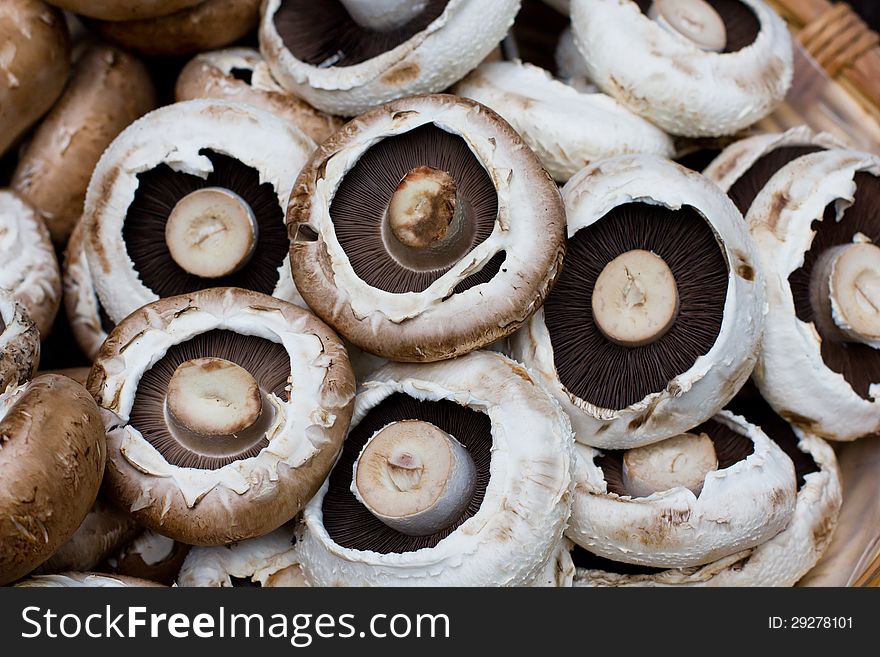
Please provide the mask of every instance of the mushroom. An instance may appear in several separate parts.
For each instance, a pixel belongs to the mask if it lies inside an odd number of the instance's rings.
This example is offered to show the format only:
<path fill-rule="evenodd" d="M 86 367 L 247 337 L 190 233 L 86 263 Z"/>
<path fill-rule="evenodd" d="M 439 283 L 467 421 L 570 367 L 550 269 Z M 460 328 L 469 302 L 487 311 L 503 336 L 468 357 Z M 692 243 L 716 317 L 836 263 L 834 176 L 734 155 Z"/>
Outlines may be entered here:
<path fill-rule="evenodd" d="M 583 93 L 553 78 L 549 72 L 535 66 L 518 62 L 498 62 L 481 65 L 455 86 L 454 93 L 470 98 L 490 107 L 506 119 L 536 153 L 555 180 L 564 183 L 578 171 L 595 160 L 630 153 L 648 153 L 666 157 L 673 157 L 674 146 L 671 138 L 653 125 L 631 112 L 611 97 L 598 93 Z"/>
<path fill-rule="evenodd" d="M 339 460 L 324 485 L 305 509 L 296 548 L 305 578 L 314 586 L 473 586 L 528 585 L 544 579 L 549 560 L 555 560 L 569 510 L 572 431 L 563 411 L 520 365 L 495 352 L 475 352 L 458 359 L 425 365 L 390 363 L 361 385 L 350 431 Z M 450 509 L 463 509 L 458 518 Z"/>
<path fill-rule="evenodd" d="M 127 545 L 121 547 L 117 554 L 108 555 L 107 565 L 113 574 L 153 581 L 162 584 L 170 585 L 174 583 L 191 547 L 150 530 L 144 530 Z"/>
<path fill-rule="evenodd" d="M 0 545 L 0 585 L 15 581 L 47 559 L 74 534 L 96 499 L 105 465 L 106 449 L 100 414 L 93 400 L 81 386 L 68 378 L 56 375 L 43 375 L 24 385 L 9 388 L 0 395 Z"/>
<path fill-rule="evenodd" d="M 787 93 L 792 81 L 793 61 L 791 36 L 784 21 L 761 0 L 572 0 L 571 17 L 575 40 L 595 84 L 635 112 L 671 134 L 691 137 L 720 136 L 734 133 L 756 122 L 771 112 Z M 626 57 L 621 57 L 621 44 L 626 44 Z"/>
<path fill-rule="evenodd" d="M 76 342 L 89 361 L 93 361 L 109 333 L 116 326 L 109 317 L 101 304 L 96 292 L 89 267 L 84 240 L 83 221 L 78 221 L 71 234 L 64 257 L 62 282 L 64 303 L 67 320 Z"/>
<path fill-rule="evenodd" d="M 572 587 L 576 570 L 571 554 L 573 544 L 567 539 L 563 538 L 553 556 L 546 562 L 543 573 L 531 583 L 531 587 L 566 588 Z"/>
<path fill-rule="evenodd" d="M 564 209 L 556 187 L 536 157 L 502 118 L 477 102 L 448 95 L 430 95 L 397 100 L 354 119 L 318 148 L 298 178 L 288 212 L 292 270 L 298 291 L 317 314 L 358 347 L 385 358 L 403 361 L 433 361 L 461 355 L 509 335 L 537 309 L 558 274 L 563 251 Z"/>
<path fill-rule="evenodd" d="M 824 150 L 842 148 L 842 144 L 829 133 L 814 133 L 808 126 L 799 126 L 782 133 L 761 134 L 737 141 L 725 148 L 702 173 L 730 196 L 744 217 L 758 193 L 776 172 L 790 162 L 804 155 Z"/>
<path fill-rule="evenodd" d="M 186 557 L 178 578 L 178 585 L 182 587 L 234 587 L 238 586 L 277 587 L 303 587 L 310 586 L 303 576 L 295 549 L 294 524 L 289 523 L 264 536 L 226 546 L 204 547 L 193 548 Z"/>
<path fill-rule="evenodd" d="M 79 58 L 69 84 L 61 98 L 37 129 L 21 156 L 11 184 L 21 197 L 35 208 L 46 224 L 54 242 L 60 246 L 64 243 L 81 215 L 90 176 L 102 153 L 125 127 L 155 106 L 155 92 L 147 69 L 139 60 L 120 50 L 107 46 L 95 45 L 88 48 Z"/>
<path fill-rule="evenodd" d="M 286 89 L 323 111 L 344 116 L 354 116 L 393 99 L 444 90 L 478 65 L 504 37 L 520 6 L 519 0 L 386 0 L 370 3 L 357 0 L 328 0 L 318 3 L 307 0 L 267 0 L 263 9 L 260 30 L 260 47 L 277 81 Z"/>
<path fill-rule="evenodd" d="M 285 91 L 272 77 L 267 64 L 258 51 L 248 48 L 231 48 L 229 49 L 199 54 L 184 67 L 178 78 L 175 91 L 177 101 L 210 98 L 248 103 L 277 115 L 298 127 L 317 143 L 322 142 L 342 125 L 341 120 L 314 109 L 304 101 Z"/>
<path fill-rule="evenodd" d="M 607 451 L 601 454 L 586 445 L 576 445 L 575 490 L 571 520 L 566 535 L 575 543 L 601 557 L 620 562 L 656 567 L 687 568 L 708 563 L 763 543 L 785 529 L 795 513 L 796 485 L 793 464 L 783 451 L 758 428 L 723 410 L 718 415 L 685 433 L 657 443 L 622 451 Z"/>
<path fill-rule="evenodd" d="M 337 458 L 349 421 L 354 394 L 354 380 L 344 348 L 338 338 L 309 312 L 277 299 L 242 289 L 216 288 L 156 301 L 134 312 L 113 330 L 95 361 L 88 387 L 103 410 L 108 438 L 108 464 L 104 487 L 109 497 L 149 529 L 190 545 L 217 545 L 266 534 L 292 518 L 319 487 Z"/>
<path fill-rule="evenodd" d="M 548 5 L 560 13 L 565 15 L 569 15 L 571 7 L 571 0 L 542 0 Z"/>
<path fill-rule="evenodd" d="M 607 159 L 579 172 L 562 190 L 568 215 L 568 241 L 565 268 L 545 304 L 511 340 L 511 355 L 530 367 L 569 413 L 578 441 L 601 448 L 622 449 L 637 447 L 676 436 L 707 420 L 734 396 L 753 370 L 763 326 L 763 284 L 753 245 L 742 218 L 730 200 L 707 179 L 674 163 L 644 154 Z"/>
<path fill-rule="evenodd" d="M 20 385 L 31 379 L 38 367 L 40 352 L 40 338 L 38 330 L 25 309 L 11 294 L 0 290 L 0 392 L 4 391 L 11 385 Z"/>
<path fill-rule="evenodd" d="M 196 4 L 191 4 L 173 13 L 155 17 L 123 21 L 88 21 L 88 26 L 105 39 L 127 49 L 147 55 L 187 55 L 228 46 L 251 33 L 258 26 L 261 0 L 201 0 Z"/>
<path fill-rule="evenodd" d="M 62 588 L 71 587 L 78 588 L 85 587 L 89 588 L 144 587 L 163 587 L 157 583 L 130 577 L 91 572 L 66 572 L 61 574 L 41 575 L 35 576 L 16 584 L 16 587 L 51 587 Z"/>
<path fill-rule="evenodd" d="M 84 387 L 86 387 L 91 368 L 89 367 L 71 367 L 69 368 L 65 368 L 50 370 L 46 370 L 39 372 L 42 374 L 56 374 L 67 377 L 73 380 Z"/>
<path fill-rule="evenodd" d="M 150 18 L 166 15 L 197 4 L 204 0 L 138 0 L 134 3 L 129 0 L 48 0 L 51 4 L 83 16 L 108 21 L 126 21 Z"/>
<path fill-rule="evenodd" d="M 559 38 L 554 55 L 558 79 L 582 93 L 597 93 L 598 89 L 589 78 L 589 72 L 582 56 L 575 43 L 572 30 L 570 26 L 564 29 Z"/>
<path fill-rule="evenodd" d="M 843 150 L 832 150 L 803 156 L 781 169 L 761 190 L 746 216 L 767 277 L 768 307 L 765 338 L 754 376 L 762 394 L 780 416 L 802 429 L 828 439 L 849 440 L 880 432 L 880 402 L 877 398 L 880 373 L 880 225 L 876 211 L 880 190 L 880 158 L 869 154 Z"/>
<path fill-rule="evenodd" d="M 0 9 L 0 92 L 0 154 L 4 153 L 33 124 L 46 113 L 62 92 L 70 70 L 68 33 L 62 14 L 39 0 L 4 0 Z"/>
<path fill-rule="evenodd" d="M 0 256 L 4 265 L 0 269 L 0 289 L 5 289 L 21 302 L 36 325 L 43 340 L 50 332 L 61 299 L 61 284 L 59 268 L 47 229 L 32 207 L 27 204 L 16 194 L 8 190 L 0 190 Z"/>
<path fill-rule="evenodd" d="M 84 217 L 87 258 L 98 296 L 111 321 L 118 322 L 135 309 L 160 298 L 218 286 L 237 286 L 291 300 L 298 298 L 290 273 L 284 215 L 293 181 L 315 144 L 301 131 L 273 115 L 252 106 L 215 100 L 195 100 L 164 107 L 147 115 L 122 132 L 100 159 L 89 186 Z"/>

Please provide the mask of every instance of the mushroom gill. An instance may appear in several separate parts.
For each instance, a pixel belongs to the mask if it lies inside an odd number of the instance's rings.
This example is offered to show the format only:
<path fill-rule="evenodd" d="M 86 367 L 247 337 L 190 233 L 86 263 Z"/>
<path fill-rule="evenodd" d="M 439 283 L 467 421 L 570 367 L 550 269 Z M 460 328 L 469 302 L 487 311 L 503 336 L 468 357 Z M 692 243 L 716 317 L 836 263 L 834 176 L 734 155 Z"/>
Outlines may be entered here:
<path fill-rule="evenodd" d="M 726 33 L 726 44 L 721 52 L 728 53 L 735 52 L 747 47 L 755 41 L 761 29 L 761 25 L 753 11 L 744 3 L 737 0 L 701 0 L 706 4 L 710 5 L 718 15 L 723 23 Z M 634 0 L 644 14 L 648 17 L 655 0 Z"/>
<path fill-rule="evenodd" d="M 173 296 L 213 287 L 239 287 L 271 295 L 279 279 L 279 269 L 287 254 L 289 246 L 284 223 L 284 211 L 271 183 L 261 183 L 258 171 L 227 155 L 205 149 L 199 152 L 211 160 L 214 169 L 205 179 L 175 170 L 164 164 L 138 175 L 139 184 L 123 225 L 123 237 L 126 249 L 142 282 L 159 297 Z M 222 190 L 226 195 L 231 221 L 238 220 L 235 225 L 224 225 L 213 232 L 224 235 L 221 243 L 224 249 L 233 241 L 250 240 L 240 249 L 242 258 L 207 277 L 191 272 L 206 273 L 201 262 L 199 267 L 190 265 L 185 259 L 189 254 L 185 250 L 182 256 L 173 251 L 168 241 L 177 235 L 168 231 L 170 217 L 187 211 L 191 214 L 198 209 L 200 203 L 186 203 L 208 194 L 209 190 Z M 245 223 L 243 236 L 239 240 L 227 239 L 237 224 Z M 194 229 L 200 217 L 184 217 Z M 203 232 L 198 239 L 211 239 L 210 229 Z"/>
<path fill-rule="evenodd" d="M 381 30 L 372 29 L 359 24 L 348 12 L 343 2 L 336 0 L 325 0 L 316 3 L 312 0 L 283 0 L 274 17 L 275 26 L 286 48 L 299 60 L 319 68 L 351 66 L 369 60 L 395 48 L 425 29 L 443 13 L 450 0 L 427 0 L 423 9 L 403 24 Z"/>
<path fill-rule="evenodd" d="M 218 469 L 232 462 L 256 456 L 268 443 L 266 432 L 273 420 L 271 407 L 264 398 L 271 393 L 286 402 L 290 372 L 290 359 L 283 345 L 265 339 L 224 330 L 212 330 L 170 347 L 164 356 L 142 375 L 130 414 L 130 423 L 174 466 L 203 469 Z M 175 382 L 194 364 L 197 370 L 184 381 L 185 387 L 180 402 L 174 399 Z M 234 426 L 219 426 L 227 416 L 222 407 L 231 407 L 236 411 L 240 405 L 244 410 L 235 417 L 243 420 Z M 253 408 L 246 405 L 249 390 L 259 394 Z M 203 402 L 207 404 L 207 413 L 199 413 Z M 243 386 L 234 385 L 243 379 Z"/>
<path fill-rule="evenodd" d="M 559 380 L 571 394 L 599 407 L 617 410 L 625 408 L 666 387 L 672 379 L 691 368 L 697 359 L 711 349 L 720 331 L 727 294 L 728 272 L 726 261 L 712 228 L 694 207 L 685 206 L 676 211 L 657 205 L 635 202 L 615 207 L 599 221 L 580 230 L 568 240 L 568 255 L 561 276 L 545 302 L 545 320 L 551 341 Z M 596 284 L 610 263 L 621 256 L 637 251 L 651 252 L 668 267 L 677 289 L 678 309 L 665 331 L 642 344 L 631 346 L 609 339 L 597 323 L 593 309 L 593 295 Z M 643 299 L 632 299 L 637 307 Z"/>
<path fill-rule="evenodd" d="M 492 233 L 498 211 L 497 193 L 489 175 L 461 137 L 429 124 L 399 135 L 386 137 L 368 149 L 345 175 L 331 202 L 330 212 L 337 238 L 358 277 L 370 285 L 392 293 L 422 292 Z M 497 254 L 482 269 L 459 283 L 455 292 L 460 292 L 491 279 L 500 269 L 505 255 Z M 405 211 L 428 206 L 420 215 Z"/>
<path fill-rule="evenodd" d="M 744 217 L 758 194 L 768 182 L 778 171 L 791 162 L 805 155 L 825 150 L 823 146 L 813 145 L 797 145 L 795 146 L 784 146 L 774 149 L 760 157 L 748 170 L 733 183 L 727 193 Z"/>
<path fill-rule="evenodd" d="M 323 501 L 323 518 L 324 526 L 332 540 L 345 548 L 378 552 L 382 554 L 410 552 L 435 546 L 479 510 L 489 481 L 492 441 L 490 417 L 483 413 L 447 400 L 435 401 L 419 401 L 403 393 L 394 393 L 370 410 L 348 436 L 340 458 L 329 478 L 329 487 Z M 355 462 L 368 440 L 378 431 L 391 424 L 409 420 L 418 420 L 430 424 L 458 440 L 469 452 L 476 470 L 475 485 L 468 504 L 461 516 L 447 526 L 431 534 L 419 536 L 408 535 L 389 527 L 356 498 L 351 489 L 353 471 Z"/>

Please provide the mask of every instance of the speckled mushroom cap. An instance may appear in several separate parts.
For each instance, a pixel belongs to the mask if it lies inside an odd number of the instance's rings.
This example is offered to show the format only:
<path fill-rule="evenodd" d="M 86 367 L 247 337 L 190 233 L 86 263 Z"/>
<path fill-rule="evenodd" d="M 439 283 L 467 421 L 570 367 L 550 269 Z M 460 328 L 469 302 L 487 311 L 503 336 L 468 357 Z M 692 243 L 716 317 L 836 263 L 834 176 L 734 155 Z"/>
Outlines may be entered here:
<path fill-rule="evenodd" d="M 163 587 L 157 583 L 130 577 L 89 572 L 65 572 L 67 573 L 34 576 L 19 583 L 15 587 L 46 587 L 65 588 L 70 587 L 77 588 L 84 587 L 88 588 L 99 587 L 113 588 L 118 587 Z"/>
<path fill-rule="evenodd" d="M 0 269 L 0 288 L 9 292 L 21 302 L 36 325 L 43 340 L 48 335 L 61 301 L 61 280 L 59 266 L 45 225 L 32 208 L 13 192 L 0 189 L 0 255 L 4 264 Z"/>
<path fill-rule="evenodd" d="M 781 133 L 760 134 L 737 141 L 725 148 L 703 171 L 703 175 L 714 182 L 730 196 L 744 216 L 760 190 L 779 169 L 798 157 L 823 150 L 843 148 L 843 144 L 830 134 L 822 132 L 816 133 L 806 126 L 798 126 Z"/>
<path fill-rule="evenodd" d="M 0 291 L 0 392 L 5 391 L 9 385 L 21 385 L 34 376 L 39 364 L 40 348 L 40 338 L 38 330 L 22 304 L 7 292 Z"/>
<path fill-rule="evenodd" d="M 621 456 L 606 458 L 597 463 L 597 450 L 581 444 L 576 445 L 575 490 L 571 520 L 566 534 L 572 541 L 599 556 L 616 561 L 658 567 L 684 568 L 708 563 L 767 541 L 785 528 L 795 513 L 796 483 L 792 462 L 785 453 L 758 428 L 723 410 L 711 420 L 692 430 L 694 434 L 706 433 L 714 443 L 719 468 L 707 474 L 698 496 L 682 485 L 643 497 L 631 494 L 621 473 Z"/>
<path fill-rule="evenodd" d="M 769 114 L 784 97 L 792 82 L 793 61 L 791 37 L 783 20 L 762 0 L 708 1 L 722 17 L 727 31 L 726 48 L 721 52 L 705 52 L 683 37 L 667 31 L 647 16 L 651 0 L 573 0 L 571 15 L 576 44 L 585 58 L 592 80 L 608 94 L 671 134 L 692 137 L 728 135 L 748 126 Z M 620 48 L 625 42 L 627 57 L 620 57 Z"/>
<path fill-rule="evenodd" d="M 429 0 L 421 12 L 404 25 L 388 32 L 378 33 L 358 27 L 339 2 L 314 3 L 307 0 L 265 0 L 260 29 L 260 47 L 275 77 L 282 86 L 319 109 L 333 114 L 352 116 L 397 98 L 442 91 L 461 78 L 483 60 L 504 37 L 520 7 L 520 0 Z M 333 26 L 344 23 L 355 45 L 347 51 L 340 49 L 338 41 L 310 36 L 309 26 L 313 24 L 318 28 L 322 24 Z"/>
<path fill-rule="evenodd" d="M 705 565 L 640 574 L 625 574 L 593 568 L 578 568 L 573 586 L 709 586 L 713 587 L 736 586 L 792 586 L 810 570 L 824 552 L 831 540 L 841 505 L 841 484 L 834 452 L 824 440 L 792 427 L 798 439 L 797 449 L 811 457 L 817 469 L 802 476 L 791 521 L 778 534 L 760 544 L 723 557 Z"/>
<path fill-rule="evenodd" d="M 166 15 L 184 8 L 195 5 L 204 0 L 139 0 L 135 2 L 128 0 L 50 0 L 50 4 L 52 4 L 80 15 L 111 21 L 125 21 Z"/>
<path fill-rule="evenodd" d="M 24 576 L 48 558 L 73 535 L 96 499 L 104 470 L 106 450 L 103 428 L 97 406 L 83 387 L 66 377 L 55 375 L 43 375 L 24 385 L 10 388 L 0 394 L 0 534 L 0 586 Z"/>
<path fill-rule="evenodd" d="M 483 64 L 455 86 L 454 93 L 477 101 L 492 108 L 508 121 L 536 153 L 552 176 L 563 184 L 578 171 L 595 160 L 630 153 L 648 153 L 671 158 L 675 151 L 672 139 L 653 125 L 628 110 L 614 99 L 601 93 L 583 93 L 553 78 L 550 73 L 536 66 L 519 62 L 493 62 Z"/>
<path fill-rule="evenodd" d="M 182 70 L 176 84 L 175 93 L 177 101 L 210 98 L 248 103 L 273 113 L 297 126 L 317 143 L 322 142 L 343 124 L 341 120 L 314 109 L 304 101 L 286 91 L 274 80 L 265 61 L 258 51 L 248 48 L 232 48 L 198 54 Z"/>
<path fill-rule="evenodd" d="M 877 195 L 880 191 L 880 159 L 870 154 L 841 150 L 805 155 L 780 170 L 765 186 L 752 205 L 746 217 L 767 275 L 768 310 L 765 339 L 754 377 L 763 395 L 781 417 L 804 429 L 830 440 L 850 440 L 880 431 L 880 402 L 877 398 L 880 381 L 880 353 L 875 345 L 847 340 L 827 332 L 815 310 L 810 291 L 817 259 L 833 247 L 861 242 L 878 244 L 880 233 L 876 220 Z"/>
<path fill-rule="evenodd" d="M 734 396 L 754 367 L 763 326 L 763 276 L 755 264 L 757 257 L 745 224 L 730 200 L 707 179 L 674 163 L 646 155 L 630 155 L 602 161 L 579 172 L 562 190 L 568 216 L 568 255 L 563 274 L 546 303 L 510 341 L 512 356 L 532 369 L 570 415 L 578 442 L 608 449 L 633 448 L 677 435 L 709 418 Z M 651 345 L 629 349 L 615 346 L 597 330 L 589 302 L 593 288 L 583 289 L 613 257 L 632 248 L 662 248 L 676 280 L 681 301 L 680 313 L 669 331 Z M 576 355 L 558 361 L 561 348 Z M 572 302 L 568 295 L 582 295 L 583 301 Z M 577 336 L 562 339 L 572 328 Z M 699 333 L 693 318 L 701 319 Z M 583 339 L 589 330 L 589 347 Z M 577 368 L 588 367 L 587 375 Z"/>
<path fill-rule="evenodd" d="M 214 100 L 195 100 L 163 107 L 137 121 L 119 135 L 98 162 L 89 187 L 84 214 L 87 256 L 98 295 L 110 319 L 116 323 L 134 310 L 161 297 L 227 284 L 251 288 L 289 301 L 298 298 L 290 273 L 283 220 L 292 184 L 315 144 L 305 134 L 277 117 L 253 106 Z M 178 202 L 193 191 L 213 187 L 229 189 L 243 198 L 257 217 L 259 235 L 253 256 L 240 271 L 223 277 L 208 279 L 188 274 L 175 263 L 164 240 L 168 217 Z"/>
<path fill-rule="evenodd" d="M 297 181 L 288 212 L 292 269 L 297 288 L 312 309 L 356 346 L 374 354 L 399 361 L 433 361 L 457 356 L 487 345 L 515 331 L 540 305 L 558 273 L 564 247 L 564 209 L 557 188 L 537 159 L 510 126 L 493 111 L 473 101 L 449 95 L 431 95 L 398 100 L 356 118 L 319 147 Z M 473 215 L 461 225 L 474 232 L 464 252 L 453 253 L 436 269 L 415 270 L 424 254 L 415 255 L 416 264 L 403 264 L 387 245 L 393 238 L 383 239 L 389 201 L 402 178 L 423 165 L 448 171 L 460 190 L 461 206 L 474 208 Z"/>
<path fill-rule="evenodd" d="M 83 222 L 79 221 L 76 225 L 69 239 L 63 262 L 63 294 L 66 316 L 72 332 L 79 347 L 90 361 L 94 359 L 112 327 L 112 324 L 100 304 L 91 275 L 83 238 Z"/>
<path fill-rule="evenodd" d="M 391 364 L 378 371 L 362 386 L 356 400 L 353 427 L 340 460 L 327 482 L 306 508 L 298 536 L 297 549 L 306 578 L 315 585 L 364 586 L 488 586 L 533 584 L 544 576 L 549 561 L 555 558 L 569 512 L 571 477 L 571 428 L 559 405 L 539 387 L 521 366 L 495 352 L 477 352 L 458 359 L 429 365 Z M 409 538 L 381 524 L 349 491 L 352 464 L 378 415 L 388 411 L 409 419 L 411 413 L 431 413 L 431 421 L 443 423 L 443 414 L 456 412 L 468 415 L 447 428 L 464 444 L 479 464 L 478 485 L 469 509 L 456 523 L 433 535 L 406 542 Z M 478 427 L 472 440 L 464 426 Z M 362 540 L 356 538 L 359 526 Z"/>
<path fill-rule="evenodd" d="M 236 580 L 245 580 L 245 586 L 277 587 L 310 586 L 302 574 L 295 548 L 294 527 L 293 523 L 283 526 L 268 535 L 225 546 L 205 547 L 194 547 L 187 556 L 177 581 L 180 587 L 236 587 Z"/>
<path fill-rule="evenodd" d="M 223 544 L 265 534 L 291 519 L 317 490 L 338 455 L 348 424 L 354 397 L 354 380 L 343 346 L 335 334 L 309 312 L 274 298 L 240 289 L 218 288 L 161 300 L 136 311 L 117 326 L 106 341 L 94 365 L 88 387 L 103 410 L 108 439 L 108 466 L 104 485 L 109 496 L 145 526 L 192 546 Z M 260 388 L 264 409 L 272 409 L 268 425 L 254 424 L 257 442 L 236 452 L 208 457 L 172 436 L 165 410 L 170 387 L 168 375 L 195 358 L 225 358 L 247 371 Z"/>

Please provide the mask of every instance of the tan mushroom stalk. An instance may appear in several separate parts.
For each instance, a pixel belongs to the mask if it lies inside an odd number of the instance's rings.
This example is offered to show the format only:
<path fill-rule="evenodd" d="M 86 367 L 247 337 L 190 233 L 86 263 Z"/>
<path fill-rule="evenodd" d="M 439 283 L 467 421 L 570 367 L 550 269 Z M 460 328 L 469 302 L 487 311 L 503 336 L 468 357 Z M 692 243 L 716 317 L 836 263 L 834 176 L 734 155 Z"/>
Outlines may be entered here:
<path fill-rule="evenodd" d="M 96 45 L 90 47 L 80 56 L 65 92 L 35 132 L 20 158 L 11 185 L 23 199 L 32 205 L 46 224 L 54 242 L 59 245 L 65 243 L 82 212 L 90 176 L 102 153 L 123 129 L 155 106 L 155 94 L 152 81 L 146 68 L 139 60 L 116 48 Z"/>
<path fill-rule="evenodd" d="M 689 137 L 716 137 L 735 133 L 768 115 L 784 97 L 791 84 L 793 67 L 791 36 L 783 20 L 762 0 L 740 0 L 736 2 L 704 0 L 572 0 L 571 16 L 576 45 L 584 58 L 590 77 L 597 86 L 633 111 L 671 134 Z M 619 57 L 621 43 L 627 43 L 627 57 Z"/>
<path fill-rule="evenodd" d="M 135 3 L 128 0 L 51 0 L 50 4 L 87 17 L 110 21 L 125 21 L 149 18 L 166 15 L 197 4 L 204 0 L 139 0 Z"/>
<path fill-rule="evenodd" d="M 391 363 L 364 381 L 356 401 L 352 427 L 340 458 L 325 484 L 305 509 L 295 549 L 307 582 L 317 586 L 461 586 L 546 585 L 566 580 L 564 562 L 558 569 L 560 541 L 569 511 L 572 434 L 564 413 L 520 365 L 497 353 L 478 351 L 458 359 L 425 365 Z M 466 491 L 471 491 L 463 511 L 456 517 L 451 508 L 459 508 Z"/>
<path fill-rule="evenodd" d="M 71 571 L 63 573 L 48 575 L 40 575 L 32 577 L 16 584 L 17 587 L 94 588 L 141 587 L 162 587 L 162 585 L 155 582 L 130 577 L 91 572 L 76 572 Z"/>
<path fill-rule="evenodd" d="M 80 220 L 73 229 L 64 255 L 62 276 L 64 308 L 70 328 L 79 347 L 89 360 L 93 361 L 113 325 L 100 303 L 92 278 L 86 253 L 83 230 L 84 223 Z"/>
<path fill-rule="evenodd" d="M 162 584 L 170 585 L 174 583 L 191 547 L 150 530 L 142 532 L 116 552 L 107 559 L 106 566 L 113 574 L 153 581 Z"/>
<path fill-rule="evenodd" d="M 320 146 L 299 176 L 288 212 L 292 270 L 297 289 L 311 308 L 357 347 L 385 358 L 404 361 L 434 361 L 460 355 L 490 344 L 512 333 L 536 310 L 558 274 L 563 246 L 564 211 L 557 189 L 533 153 L 506 122 L 485 106 L 456 96 L 434 94 L 395 101 L 358 117 Z"/>
<path fill-rule="evenodd" d="M 9 292 L 23 305 L 39 330 L 41 338 L 45 339 L 49 334 L 61 300 L 61 288 L 60 271 L 53 247 L 46 227 L 33 208 L 12 191 L 0 190 L 0 257 L 4 263 L 0 270 L 0 288 Z"/>
<path fill-rule="evenodd" d="M 576 174 L 563 189 L 569 227 L 566 266 L 544 305 L 510 341 L 511 356 L 531 367 L 569 414 L 579 442 L 601 448 L 631 449 L 688 433 L 723 407 L 746 381 L 755 364 L 764 322 L 762 273 L 745 223 L 729 198 L 705 178 L 678 165 L 646 154 L 602 160 Z"/>
<path fill-rule="evenodd" d="M 853 151 L 831 150 L 807 155 L 791 162 L 770 179 L 753 203 L 746 217 L 767 273 L 769 307 L 765 339 L 755 377 L 762 393 L 778 414 L 804 430 L 829 439 L 850 440 L 880 431 L 880 403 L 877 399 L 880 376 L 880 353 L 878 349 L 878 285 L 880 228 L 875 210 L 880 187 L 880 161 L 874 156 Z"/>
<path fill-rule="evenodd" d="M 91 180 L 83 219 L 88 267 L 102 307 L 113 323 L 155 299 L 217 286 L 243 287 L 291 301 L 299 299 L 290 271 L 284 213 L 295 177 L 315 146 L 311 139 L 290 123 L 250 105 L 213 100 L 194 100 L 167 106 L 150 113 L 124 130 L 100 159 Z"/>
<path fill-rule="evenodd" d="M 40 353 L 40 338 L 38 330 L 22 304 L 7 292 L 0 291 L 0 391 L 5 391 L 10 385 L 17 386 L 30 380 L 38 368 Z"/>
<path fill-rule="evenodd" d="M 6 584 L 24 576 L 48 558 L 73 535 L 95 501 L 104 471 L 106 447 L 99 410 L 84 388 L 70 379 L 55 375 L 43 375 L 24 385 L 10 388 L 0 395 L 0 525 L 0 584 Z"/>
<path fill-rule="evenodd" d="M 108 495 L 146 527 L 181 542 L 193 545 L 218 545 L 266 534 L 292 518 L 319 487 L 337 456 L 348 425 L 354 393 L 354 379 L 343 346 L 334 333 L 309 312 L 275 298 L 235 288 L 216 288 L 154 302 L 133 313 L 115 328 L 99 353 L 90 378 L 90 390 L 104 409 L 109 453 L 106 487 Z"/>
<path fill-rule="evenodd" d="M 417 2 L 403 2 L 398 0 L 329 2 L 316 4 L 307 0 L 268 0 L 263 9 L 260 27 L 260 48 L 276 79 L 283 87 L 322 111 L 343 116 L 353 116 L 392 100 L 412 95 L 441 92 L 482 62 L 504 37 L 520 7 L 520 0 L 421 0 Z M 347 35 L 344 44 L 336 37 L 341 33 Z"/>
<path fill-rule="evenodd" d="M 322 142 L 343 124 L 341 120 L 317 110 L 304 101 L 286 91 L 274 80 L 265 61 L 257 50 L 246 48 L 232 48 L 199 54 L 184 67 L 176 83 L 175 94 L 177 101 L 182 101 L 209 98 L 248 103 L 270 112 L 288 121 L 303 131 L 317 143 Z"/>
<path fill-rule="evenodd" d="M 68 34 L 62 13 L 38 0 L 5 0 L 0 8 L 0 77 L 0 154 L 6 152 L 30 126 L 46 113 L 62 93 L 70 70 Z"/>

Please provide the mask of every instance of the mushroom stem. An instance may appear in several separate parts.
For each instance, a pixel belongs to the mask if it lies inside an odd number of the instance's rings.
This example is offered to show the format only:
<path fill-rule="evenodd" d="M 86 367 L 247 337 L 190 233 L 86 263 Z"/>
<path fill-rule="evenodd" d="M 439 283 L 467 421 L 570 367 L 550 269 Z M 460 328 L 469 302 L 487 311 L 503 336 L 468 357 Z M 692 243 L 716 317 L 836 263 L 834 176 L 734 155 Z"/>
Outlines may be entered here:
<path fill-rule="evenodd" d="M 634 497 L 644 497 L 680 486 L 687 488 L 697 495 L 701 492 L 706 476 L 718 468 L 718 461 L 713 442 L 707 434 L 683 433 L 663 441 L 626 451 L 623 460 L 623 481 L 628 492 Z"/>
<path fill-rule="evenodd" d="M 393 529 L 411 536 L 428 536 L 448 527 L 460 517 L 471 500 L 476 483 L 476 467 L 468 450 L 454 438 L 431 423 L 417 420 L 396 421 L 379 430 L 367 441 L 354 465 L 351 489 L 357 499 L 367 507 L 374 516 Z"/>
<path fill-rule="evenodd" d="M 712 5 L 705 0 L 654 0 L 647 15 L 668 32 L 681 36 L 702 50 L 716 52 L 724 51 L 727 42 L 726 27 L 721 17 Z"/>
<path fill-rule="evenodd" d="M 217 278 L 234 273 L 248 262 L 254 251 L 258 236 L 258 228 L 255 215 L 247 202 L 232 191 L 217 187 L 210 187 L 194 191 L 182 198 L 173 209 L 165 226 L 165 240 L 174 261 L 188 273 L 205 278 Z"/>
<path fill-rule="evenodd" d="M 445 240 L 453 227 L 454 220 L 460 215 L 456 196 L 457 190 L 455 182 L 448 172 L 421 165 L 410 171 L 399 184 L 391 198 L 388 210 L 388 219 L 392 234 L 401 244 L 414 249 L 421 249 L 433 246 Z"/>
<path fill-rule="evenodd" d="M 846 342 L 858 342 L 880 349 L 880 247 L 864 241 L 857 241 L 851 244 L 839 246 L 829 249 L 821 255 L 814 266 L 810 288 L 810 295 L 817 327 L 825 338 Z"/>
<path fill-rule="evenodd" d="M 427 6 L 427 0 L 340 0 L 353 20 L 363 27 L 380 32 L 388 31 L 405 24 L 418 15 Z"/>

